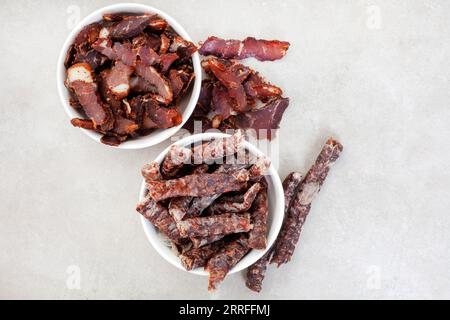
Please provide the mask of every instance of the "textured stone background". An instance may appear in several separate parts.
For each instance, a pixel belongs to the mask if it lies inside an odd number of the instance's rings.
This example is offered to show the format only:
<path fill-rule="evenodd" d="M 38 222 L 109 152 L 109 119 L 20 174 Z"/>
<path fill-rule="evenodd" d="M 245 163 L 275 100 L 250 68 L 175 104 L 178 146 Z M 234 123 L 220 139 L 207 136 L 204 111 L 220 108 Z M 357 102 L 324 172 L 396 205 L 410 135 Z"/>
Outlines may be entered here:
<path fill-rule="evenodd" d="M 139 169 L 143 163 L 154 158 L 170 141 L 146 150 L 120 151 L 101 146 L 71 127 L 57 95 L 55 77 L 57 55 L 79 11 L 81 17 L 113 1 L 0 1 L 1 75 L 0 152 L 0 298 L 58 298 L 62 299 L 133 298 L 157 299 L 186 298 L 314 299 L 319 298 L 450 298 L 450 143 L 449 71 L 450 1 L 381 1 L 377 0 L 345 1 L 320 0 L 300 1 L 141 1 L 167 12 L 178 20 L 197 42 L 211 35 L 240 38 L 248 35 L 289 40 L 292 46 L 286 58 L 273 64 L 248 61 L 274 83 L 280 85 L 293 101 L 283 121 L 280 137 L 280 174 L 283 178 L 292 170 L 307 171 L 328 135 L 333 135 L 345 144 L 345 153 L 333 170 L 308 219 L 293 261 L 279 270 L 270 269 L 261 294 L 256 296 L 245 288 L 242 274 L 230 276 L 216 294 L 207 294 L 207 279 L 177 270 L 162 259 L 147 241 L 134 208 L 141 180 Z M 81 277 L 79 289 L 73 279 L 79 273 Z"/>

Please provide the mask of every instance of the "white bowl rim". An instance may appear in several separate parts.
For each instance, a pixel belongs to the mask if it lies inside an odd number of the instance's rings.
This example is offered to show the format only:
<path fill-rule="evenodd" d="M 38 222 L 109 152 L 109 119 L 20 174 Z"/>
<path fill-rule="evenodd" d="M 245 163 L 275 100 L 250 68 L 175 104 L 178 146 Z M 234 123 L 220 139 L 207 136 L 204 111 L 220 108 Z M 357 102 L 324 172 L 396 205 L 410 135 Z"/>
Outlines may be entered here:
<path fill-rule="evenodd" d="M 65 77 L 65 69 L 64 62 L 68 48 L 72 44 L 75 37 L 81 30 L 85 26 L 99 20 L 97 17 L 104 13 L 135 12 L 147 12 L 154 13 L 165 19 L 169 24 L 182 37 L 187 40 L 192 42 L 192 39 L 182 26 L 176 20 L 166 13 L 160 10 L 147 5 L 135 3 L 119 3 L 100 8 L 91 13 L 83 19 L 75 26 L 66 39 L 59 55 L 56 73 L 57 85 L 58 93 L 62 104 L 69 118 L 72 119 L 79 116 L 76 112 L 70 105 L 68 99 L 66 99 L 67 89 L 64 85 Z M 94 131 L 78 128 L 92 139 L 103 145 L 117 149 L 123 149 L 130 150 L 147 148 L 158 144 L 176 134 L 183 126 L 192 114 L 197 103 L 200 94 L 202 78 L 202 71 L 198 51 L 192 55 L 195 78 L 190 98 L 183 113 L 183 120 L 180 125 L 172 128 L 156 131 L 146 136 L 135 139 L 128 140 L 116 147 L 103 144 L 100 140 L 102 135 Z"/>
<path fill-rule="evenodd" d="M 236 266 L 232 268 L 228 274 L 237 273 L 247 268 L 259 260 L 273 245 L 281 229 L 284 217 L 284 193 L 282 183 L 275 167 L 271 164 L 269 170 L 269 174 L 265 177 L 272 180 L 273 190 L 275 192 L 276 206 L 271 214 L 272 216 L 272 221 L 267 238 L 267 248 L 264 250 L 251 250 Z M 179 258 L 173 253 L 167 255 L 167 250 L 163 250 L 163 246 L 161 241 L 161 237 L 152 224 L 141 215 L 141 223 L 148 240 L 156 251 L 167 261 L 179 269 L 196 275 L 207 276 L 209 275 L 204 269 L 196 269 L 189 271 L 184 268 L 181 263 Z M 154 161 L 161 163 L 170 149 L 174 145 L 185 146 L 200 141 L 206 141 L 221 138 L 229 137 L 229 134 L 215 132 L 192 135 L 184 138 L 174 143 L 163 151 Z M 251 153 L 258 156 L 267 156 L 255 146 L 249 142 L 245 140 L 245 147 Z M 139 201 L 142 201 L 146 195 L 147 189 L 144 180 L 141 185 Z"/>

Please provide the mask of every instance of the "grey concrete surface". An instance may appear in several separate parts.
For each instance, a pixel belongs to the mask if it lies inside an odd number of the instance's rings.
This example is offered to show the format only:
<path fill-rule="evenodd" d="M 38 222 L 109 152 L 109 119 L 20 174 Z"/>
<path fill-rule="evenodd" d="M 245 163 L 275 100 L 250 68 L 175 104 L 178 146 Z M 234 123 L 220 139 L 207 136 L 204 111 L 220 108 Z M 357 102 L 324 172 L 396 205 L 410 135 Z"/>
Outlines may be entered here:
<path fill-rule="evenodd" d="M 284 177 L 292 170 L 307 171 L 328 135 L 333 135 L 345 144 L 345 151 L 315 202 L 292 262 L 280 269 L 270 268 L 261 295 L 253 294 L 245 288 L 242 274 L 230 276 L 216 294 L 207 293 L 207 279 L 179 271 L 164 261 L 148 243 L 134 209 L 141 181 L 139 167 L 152 159 L 171 142 L 141 151 L 112 150 L 96 143 L 71 126 L 57 95 L 55 77 L 57 56 L 79 8 L 81 17 L 100 7 L 117 1 L 5 1 L 0 2 L 0 70 L 1 111 L 0 116 L 0 298 L 43 299 L 225 299 L 355 299 L 450 298 L 450 90 L 449 86 L 450 26 L 448 1 L 404 0 L 214 1 L 177 1 L 159 0 L 142 2 L 164 10 L 179 20 L 197 42 L 213 35 L 233 38 L 251 36 L 288 40 L 293 44 L 285 60 L 272 63 L 245 62 L 258 68 L 269 80 L 283 88 L 292 101 L 283 121 L 279 142 L 280 175 Z"/>

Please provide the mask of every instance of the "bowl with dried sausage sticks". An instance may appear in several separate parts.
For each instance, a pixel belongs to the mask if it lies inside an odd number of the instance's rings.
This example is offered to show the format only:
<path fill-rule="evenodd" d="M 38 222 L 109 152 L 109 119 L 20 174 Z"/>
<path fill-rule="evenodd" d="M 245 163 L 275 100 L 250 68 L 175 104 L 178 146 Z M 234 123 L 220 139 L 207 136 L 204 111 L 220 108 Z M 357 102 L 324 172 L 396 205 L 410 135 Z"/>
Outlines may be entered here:
<path fill-rule="evenodd" d="M 149 241 L 160 255 L 177 268 L 199 275 L 209 275 L 209 290 L 215 290 L 228 274 L 238 272 L 253 264 L 264 255 L 274 242 L 280 230 L 283 220 L 284 202 L 283 189 L 278 173 L 267 157 L 255 146 L 246 140 L 241 130 L 232 135 L 221 133 L 206 133 L 190 136 L 175 143 L 163 152 L 152 162 L 143 166 L 142 173 L 144 180 L 141 188 L 140 201 L 136 209 L 140 213 L 143 227 Z"/>
<path fill-rule="evenodd" d="M 197 48 L 183 27 L 174 19 L 162 11 L 140 4 L 116 4 L 95 11 L 80 22 L 69 35 L 60 53 L 57 69 L 57 82 L 60 98 L 73 126 L 79 128 L 91 138 L 106 145 L 127 149 L 138 149 L 155 145 L 175 134 L 189 118 L 194 109 L 200 93 L 202 72 Z"/>

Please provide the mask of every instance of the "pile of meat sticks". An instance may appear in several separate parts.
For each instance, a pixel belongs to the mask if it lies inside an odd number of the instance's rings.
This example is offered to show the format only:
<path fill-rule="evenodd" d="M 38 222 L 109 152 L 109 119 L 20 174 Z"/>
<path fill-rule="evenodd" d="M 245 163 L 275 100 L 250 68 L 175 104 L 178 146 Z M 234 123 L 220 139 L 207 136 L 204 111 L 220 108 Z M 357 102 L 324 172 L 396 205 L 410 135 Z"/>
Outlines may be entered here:
<path fill-rule="evenodd" d="M 185 126 L 189 131 L 199 133 L 199 123 L 203 132 L 212 128 L 224 131 L 228 129 L 253 129 L 259 139 L 272 139 L 273 130 L 278 129 L 283 115 L 289 104 L 289 99 L 283 96 L 283 91 L 278 87 L 266 81 L 259 73 L 236 61 L 252 57 L 262 61 L 272 61 L 280 59 L 285 56 L 290 45 L 288 42 L 273 40 L 261 40 L 249 37 L 242 41 L 238 40 L 225 40 L 210 36 L 206 41 L 202 43 L 199 51 L 201 55 L 210 57 L 202 61 L 202 66 L 208 77 L 203 81 L 200 97 L 195 111 Z"/>
<path fill-rule="evenodd" d="M 145 166 L 142 171 L 148 190 L 145 200 L 137 206 L 137 211 L 150 221 L 169 241 L 181 260 L 182 265 L 188 270 L 204 267 L 210 273 L 209 290 L 215 289 L 233 267 L 252 249 L 264 250 L 267 246 L 267 230 L 268 206 L 267 183 L 264 177 L 271 163 L 264 157 L 254 157 L 245 150 L 243 132 L 237 131 L 232 137 L 205 142 L 191 147 L 173 146 L 168 153 L 161 165 L 155 162 Z"/>
<path fill-rule="evenodd" d="M 169 241 L 181 260 L 183 266 L 188 270 L 203 268 L 209 272 L 209 290 L 214 290 L 236 264 L 252 249 L 267 250 L 267 232 L 268 204 L 267 183 L 264 177 L 271 163 L 265 158 L 253 158 L 246 152 L 238 152 L 242 149 L 243 133 L 239 131 L 229 138 L 213 140 L 191 148 L 173 146 L 160 166 L 156 161 L 143 167 L 142 174 L 146 181 L 148 193 L 144 201 L 137 206 L 137 211 L 152 223 Z M 268 250 L 267 254 L 248 269 L 246 285 L 254 291 L 260 291 L 268 263 L 271 261 L 279 266 L 289 261 L 297 244 L 302 226 L 309 212 L 313 198 L 319 191 L 331 166 L 339 157 L 342 147 L 336 140 L 329 139 L 315 163 L 303 180 L 299 173 L 291 173 L 283 184 L 285 192 L 285 217 L 282 229 L 274 246 Z"/>
<path fill-rule="evenodd" d="M 178 108 L 178 102 L 186 93 L 194 78 L 191 55 L 198 50 L 195 45 L 179 36 L 162 17 L 151 14 L 134 15 L 130 14 L 105 14 L 102 20 L 87 26 L 81 30 L 68 50 L 65 61 L 67 72 L 66 86 L 71 96 L 70 104 L 86 117 L 72 119 L 73 126 L 96 131 L 103 135 L 102 142 L 109 145 L 117 146 L 128 139 L 148 134 L 157 129 L 166 129 L 181 124 L 182 116 Z"/>

